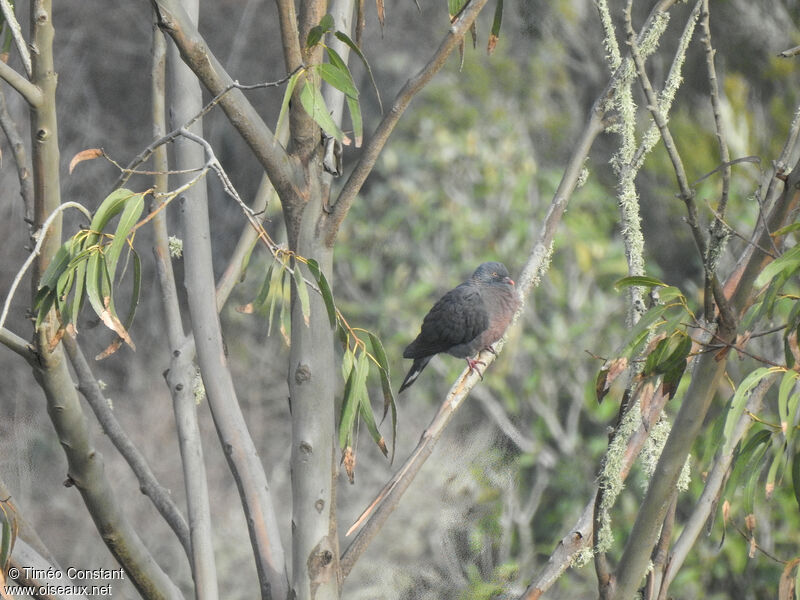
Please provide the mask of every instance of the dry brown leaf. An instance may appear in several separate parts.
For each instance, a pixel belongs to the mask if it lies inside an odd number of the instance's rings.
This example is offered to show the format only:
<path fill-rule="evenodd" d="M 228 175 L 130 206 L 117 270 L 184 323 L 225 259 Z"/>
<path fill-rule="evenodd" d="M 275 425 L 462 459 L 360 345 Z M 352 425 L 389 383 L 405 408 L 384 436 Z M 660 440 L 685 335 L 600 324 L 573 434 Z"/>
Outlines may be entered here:
<path fill-rule="evenodd" d="M 103 360 L 118 351 L 122 344 L 122 339 L 118 338 L 107 347 L 100 353 L 95 356 L 95 360 L 99 361 Z"/>
<path fill-rule="evenodd" d="M 76 165 L 83 161 L 92 160 L 103 156 L 104 154 L 103 150 L 99 148 L 92 148 L 77 153 L 70 162 L 69 169 L 69 173 L 71 175 Z"/>
<path fill-rule="evenodd" d="M 354 482 L 354 472 L 356 460 L 355 455 L 351 446 L 345 448 L 342 461 L 349 480 L 352 485 Z"/>
<path fill-rule="evenodd" d="M 487 49 L 487 53 L 490 55 L 493 53 L 496 47 L 499 37 L 493 34 L 490 34 L 488 41 Z"/>
<path fill-rule="evenodd" d="M 778 598 L 780 600 L 793 600 L 795 596 L 795 577 L 791 574 L 800 563 L 800 557 L 797 557 L 787 562 L 782 573 L 779 581 Z"/>

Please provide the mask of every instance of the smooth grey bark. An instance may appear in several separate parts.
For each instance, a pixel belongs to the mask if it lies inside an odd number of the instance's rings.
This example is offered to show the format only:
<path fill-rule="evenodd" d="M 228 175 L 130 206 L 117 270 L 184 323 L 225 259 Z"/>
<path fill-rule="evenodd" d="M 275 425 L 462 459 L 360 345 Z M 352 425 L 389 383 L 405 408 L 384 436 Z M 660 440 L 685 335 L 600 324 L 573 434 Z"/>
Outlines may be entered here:
<path fill-rule="evenodd" d="M 317 294 L 311 294 L 309 325 L 305 325 L 300 304 L 293 293 L 290 363 L 288 373 L 292 422 L 292 442 L 291 465 L 293 504 L 292 517 L 293 545 L 293 560 L 292 595 L 297 600 L 319 600 L 339 598 L 341 583 L 335 499 L 336 478 L 334 392 L 339 386 L 335 366 L 333 331 L 322 298 Z M 332 271 L 332 249 L 324 247 L 316 234 L 318 221 L 324 218 L 321 196 L 317 192 L 305 208 L 296 251 L 305 257 L 316 259 L 327 278 Z M 295 268 L 301 268 L 308 279 L 312 276 L 296 260 Z"/>
<path fill-rule="evenodd" d="M 192 387 L 194 376 L 193 352 L 186 352 L 182 347 L 186 342 L 168 243 L 168 233 L 165 211 L 160 211 L 153 219 L 155 238 L 154 250 L 162 303 L 164 309 L 167 341 L 171 351 L 170 365 L 165 377 L 172 399 L 184 477 L 189 525 L 189 555 L 197 600 L 217 600 L 218 586 L 212 535 L 210 502 L 195 400 Z M 159 138 L 166 134 L 166 79 L 167 45 L 164 35 L 154 26 L 153 35 L 151 77 L 151 99 L 154 137 Z M 168 189 L 168 171 L 167 148 L 163 145 L 155 149 L 153 158 L 156 174 L 154 183 L 157 191 L 164 192 Z"/>
<path fill-rule="evenodd" d="M 187 190 L 180 203 L 185 235 L 184 246 L 185 284 L 198 360 L 208 401 L 221 443 L 238 488 L 246 516 L 260 584 L 260 596 L 265 599 L 284 599 L 288 589 L 284 554 L 278 532 L 278 524 L 266 475 L 240 409 L 231 374 L 228 367 L 217 310 L 206 190 L 203 182 Z M 175 124 L 179 127 L 202 110 L 201 86 L 190 69 L 173 53 L 171 80 L 172 84 L 172 113 Z M 201 167 L 206 160 L 202 147 L 183 137 L 176 140 L 176 170 Z M 203 136 L 199 120 L 191 129 L 192 133 Z M 198 5 L 195 0 L 191 10 L 196 18 Z"/>

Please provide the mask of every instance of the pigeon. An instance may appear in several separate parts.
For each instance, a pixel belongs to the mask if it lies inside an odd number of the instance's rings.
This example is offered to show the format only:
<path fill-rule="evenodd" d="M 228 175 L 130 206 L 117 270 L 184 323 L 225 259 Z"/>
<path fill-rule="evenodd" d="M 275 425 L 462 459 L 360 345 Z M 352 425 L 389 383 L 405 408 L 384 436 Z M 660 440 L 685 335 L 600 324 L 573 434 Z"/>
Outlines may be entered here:
<path fill-rule="evenodd" d="M 434 355 L 444 352 L 459 358 L 465 358 L 471 370 L 483 362 L 470 358 L 480 351 L 486 349 L 494 353 L 492 344 L 501 338 L 519 306 L 519 299 L 512 280 L 505 266 L 498 262 L 485 262 L 478 267 L 469 280 L 446 293 L 433 307 L 424 318 L 419 335 L 404 349 L 403 358 L 415 359 L 400 388 L 398 394 L 412 385 Z"/>

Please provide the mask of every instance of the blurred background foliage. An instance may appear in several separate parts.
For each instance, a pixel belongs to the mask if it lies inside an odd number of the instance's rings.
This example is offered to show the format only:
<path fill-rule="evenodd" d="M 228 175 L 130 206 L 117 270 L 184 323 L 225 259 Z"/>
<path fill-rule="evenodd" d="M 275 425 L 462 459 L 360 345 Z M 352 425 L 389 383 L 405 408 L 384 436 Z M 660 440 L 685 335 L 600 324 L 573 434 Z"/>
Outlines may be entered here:
<path fill-rule="evenodd" d="M 550 270 L 532 295 L 502 354 L 453 423 L 397 511 L 346 582 L 345 598 L 489 599 L 520 592 L 588 502 L 617 410 L 619 388 L 598 405 L 593 388 L 598 369 L 625 340 L 626 298 L 612 284 L 628 273 L 619 231 L 614 176 L 608 164 L 618 141 L 610 134 L 600 139 L 586 165 L 588 178 L 572 199 L 557 238 Z M 501 260 L 516 277 L 527 257 L 586 113 L 607 79 L 597 16 L 592 4 L 578 0 L 517 0 L 507 3 L 503 33 L 494 55 L 467 47 L 462 69 L 456 56 L 414 102 L 396 130 L 345 223 L 337 244 L 332 282 L 338 306 L 351 324 L 377 332 L 386 348 L 396 385 L 409 365 L 400 358 L 433 301 L 487 260 Z M 149 141 L 146 108 L 150 19 L 146 3 L 126 3 L 113 11 L 93 0 L 56 7 L 62 155 L 65 164 L 79 150 L 101 146 L 124 163 Z M 734 165 L 728 222 L 747 235 L 759 212 L 753 197 L 760 173 L 779 152 L 799 99 L 795 61 L 775 58 L 777 52 L 799 43 L 797 3 L 712 2 L 711 22 L 724 96 L 724 114 L 732 157 L 755 156 L 761 162 Z M 0 399 L 5 417 L 0 423 L 0 472 L 63 564 L 95 568 L 112 562 L 97 540 L 73 532 L 92 528 L 75 491 L 60 487 L 66 466 L 26 367 L 7 351 L 0 358 L 5 377 Z M 285 382 L 287 351 L 282 337 L 261 318 L 234 310 L 255 296 L 268 259 L 257 251 L 222 318 L 237 387 L 280 507 L 290 507 L 288 393 Z M 152 279 L 132 333 L 143 353 L 125 349 L 96 367 L 121 422 L 142 446 L 159 477 L 180 500 L 183 490 L 168 394 L 159 375 L 168 363 L 151 263 L 144 274 Z M 729 523 L 718 517 L 696 546 L 671 589 L 676 598 L 773 598 L 783 565 L 758 551 L 750 558 L 744 533 L 745 497 L 735 492 Z M 638 177 L 649 274 L 681 288 L 698 311 L 703 275 L 665 151 L 658 145 Z M 233 77 L 245 83 L 281 77 L 273 4 L 259 0 L 227 0 L 202 5 L 201 29 Z M 423 2 L 419 13 L 411 2 L 387 3 L 387 27 L 382 34 L 370 13 L 364 44 L 386 104 L 410 73 L 421 67 L 447 26 L 446 2 Z M 255 577 L 235 487 L 215 442 L 207 444 L 221 581 L 227 599 L 247 598 Z M 693 41 L 670 125 L 692 181 L 719 165 L 701 45 Z M 463 362 L 439 357 L 399 402 L 398 458 L 402 459 L 414 445 Z M 130 503 L 131 517 L 177 581 L 190 581 L 186 562 L 97 426 L 98 443 Z M 800 514 L 789 484 L 783 484 L 768 501 L 761 486 L 755 502 L 758 545 L 784 560 L 799 554 Z M 340 526 L 345 530 L 393 470 L 362 431 L 355 486 L 340 480 Z M 255 161 L 219 112 L 206 119 L 207 134 L 243 197 L 252 197 L 261 175 Z M 0 172 L 3 290 L 26 255 L 15 175 L 6 165 Z M 117 174 L 97 160 L 64 179 L 65 197 L 96 206 Z M 221 270 L 245 219 L 212 182 L 212 224 Z M 643 493 L 644 476 L 635 470 L 612 515 L 620 549 Z M 548 598 L 592 597 L 597 590 L 592 566 L 569 570 L 549 593 Z M 702 488 L 703 470 L 718 441 L 706 435 L 693 451 L 691 488 L 678 505 L 678 516 L 689 511 Z M 703 222 L 708 224 L 721 187 L 715 175 L 696 187 Z M 280 89 L 250 94 L 269 122 L 278 112 Z M 676 7 L 662 47 L 673 49 L 690 7 Z M 780 361 L 784 348 L 770 337 L 756 345 L 760 354 Z M 672 57 L 667 51 L 651 60 L 652 78 L 661 82 Z M 366 132 L 378 121 L 374 97 L 363 93 Z M 282 239 L 280 208 L 276 202 L 268 208 L 270 234 Z M 720 270 L 725 274 L 744 243 L 732 237 Z M 759 365 L 745 357 L 731 363 L 733 381 Z M 722 415 L 731 387 L 721 389 L 710 419 Z M 770 396 L 761 419 L 777 422 L 775 399 Z M 211 417 L 202 409 L 203 435 L 215 440 Z M 103 348 L 86 322 L 84 343 Z M 478 24 L 482 41 L 489 32 L 490 13 Z M 363 69 L 353 66 L 363 91 L 369 88 Z M 345 166 L 353 166 L 357 150 L 345 149 Z M 637 2 L 636 24 L 650 7 Z M 380 383 L 370 383 L 377 410 Z M 144 231 L 136 241 L 144 249 L 150 243 Z M 666 408 L 675 412 L 681 393 Z"/>

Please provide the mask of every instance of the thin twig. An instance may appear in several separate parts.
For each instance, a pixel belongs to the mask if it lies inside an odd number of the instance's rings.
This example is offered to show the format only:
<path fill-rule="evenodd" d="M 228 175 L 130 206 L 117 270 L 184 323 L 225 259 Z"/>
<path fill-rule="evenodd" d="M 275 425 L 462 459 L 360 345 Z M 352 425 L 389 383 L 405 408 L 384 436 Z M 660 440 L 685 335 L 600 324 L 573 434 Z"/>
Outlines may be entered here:
<path fill-rule="evenodd" d="M 78 380 L 78 388 L 89 404 L 103 430 L 128 464 L 136 476 L 141 490 L 150 500 L 176 535 L 183 546 L 188 558 L 191 555 L 190 531 L 185 519 L 165 488 L 159 483 L 143 455 L 133 442 L 119 423 L 109 405 L 108 401 L 103 395 L 87 361 L 73 335 L 67 332 L 62 339 L 65 348 Z"/>
<path fill-rule="evenodd" d="M 76 202 L 69 201 L 59 205 L 57 209 L 50 214 L 43 224 L 40 230 L 35 234 L 36 238 L 36 244 L 33 250 L 15 276 L 10 289 L 4 303 L 3 309 L 0 315 L 0 328 L 4 327 L 12 299 L 22 279 L 41 251 L 42 246 L 46 238 L 46 234 L 53 221 L 65 210 L 69 208 L 74 208 L 79 210 L 91 221 L 91 213 L 82 205 Z"/>
<path fill-rule="evenodd" d="M 670 554 L 669 560 L 662 580 L 658 596 L 659 600 L 665 600 L 670 585 L 696 541 L 716 506 L 732 461 L 736 446 L 745 435 L 752 425 L 752 420 L 747 413 L 759 411 L 767 392 L 772 386 L 778 374 L 774 373 L 764 378 L 752 391 L 745 406 L 745 411 L 739 418 L 733 429 L 732 437 L 721 445 L 714 458 L 705 480 L 705 485 L 691 515 L 686 522 Z"/>
<path fill-rule="evenodd" d="M 32 68 L 31 55 L 22 33 L 21 27 L 19 23 L 9 0 L 0 0 L 0 9 L 5 21 L 11 32 L 26 73 L 29 78 L 32 76 Z"/>
<path fill-rule="evenodd" d="M 38 87 L 6 63 L 0 60 L 0 79 L 4 80 L 25 99 L 30 106 L 34 108 L 40 106 L 43 101 L 43 95 L 39 87 Z"/>
<path fill-rule="evenodd" d="M 3 131 L 11 148 L 15 163 L 20 187 L 20 193 L 25 209 L 25 217 L 27 222 L 32 223 L 34 215 L 34 195 L 31 165 L 26 152 L 25 145 L 14 121 L 8 110 L 4 89 L 0 91 L 0 127 Z"/>
<path fill-rule="evenodd" d="M 731 176 L 730 157 L 722 114 L 720 94 L 714 59 L 715 51 L 711 42 L 710 20 L 708 0 L 703 0 L 703 9 L 701 13 L 701 24 L 703 32 L 701 39 L 705 49 L 706 62 L 710 92 L 711 103 L 713 111 L 716 135 L 720 151 L 720 159 L 722 163 L 722 188 L 715 218 L 710 228 L 710 238 L 705 261 L 710 272 L 715 272 L 722 246 L 728 235 L 723 220 L 725 216 L 728 200 Z"/>

